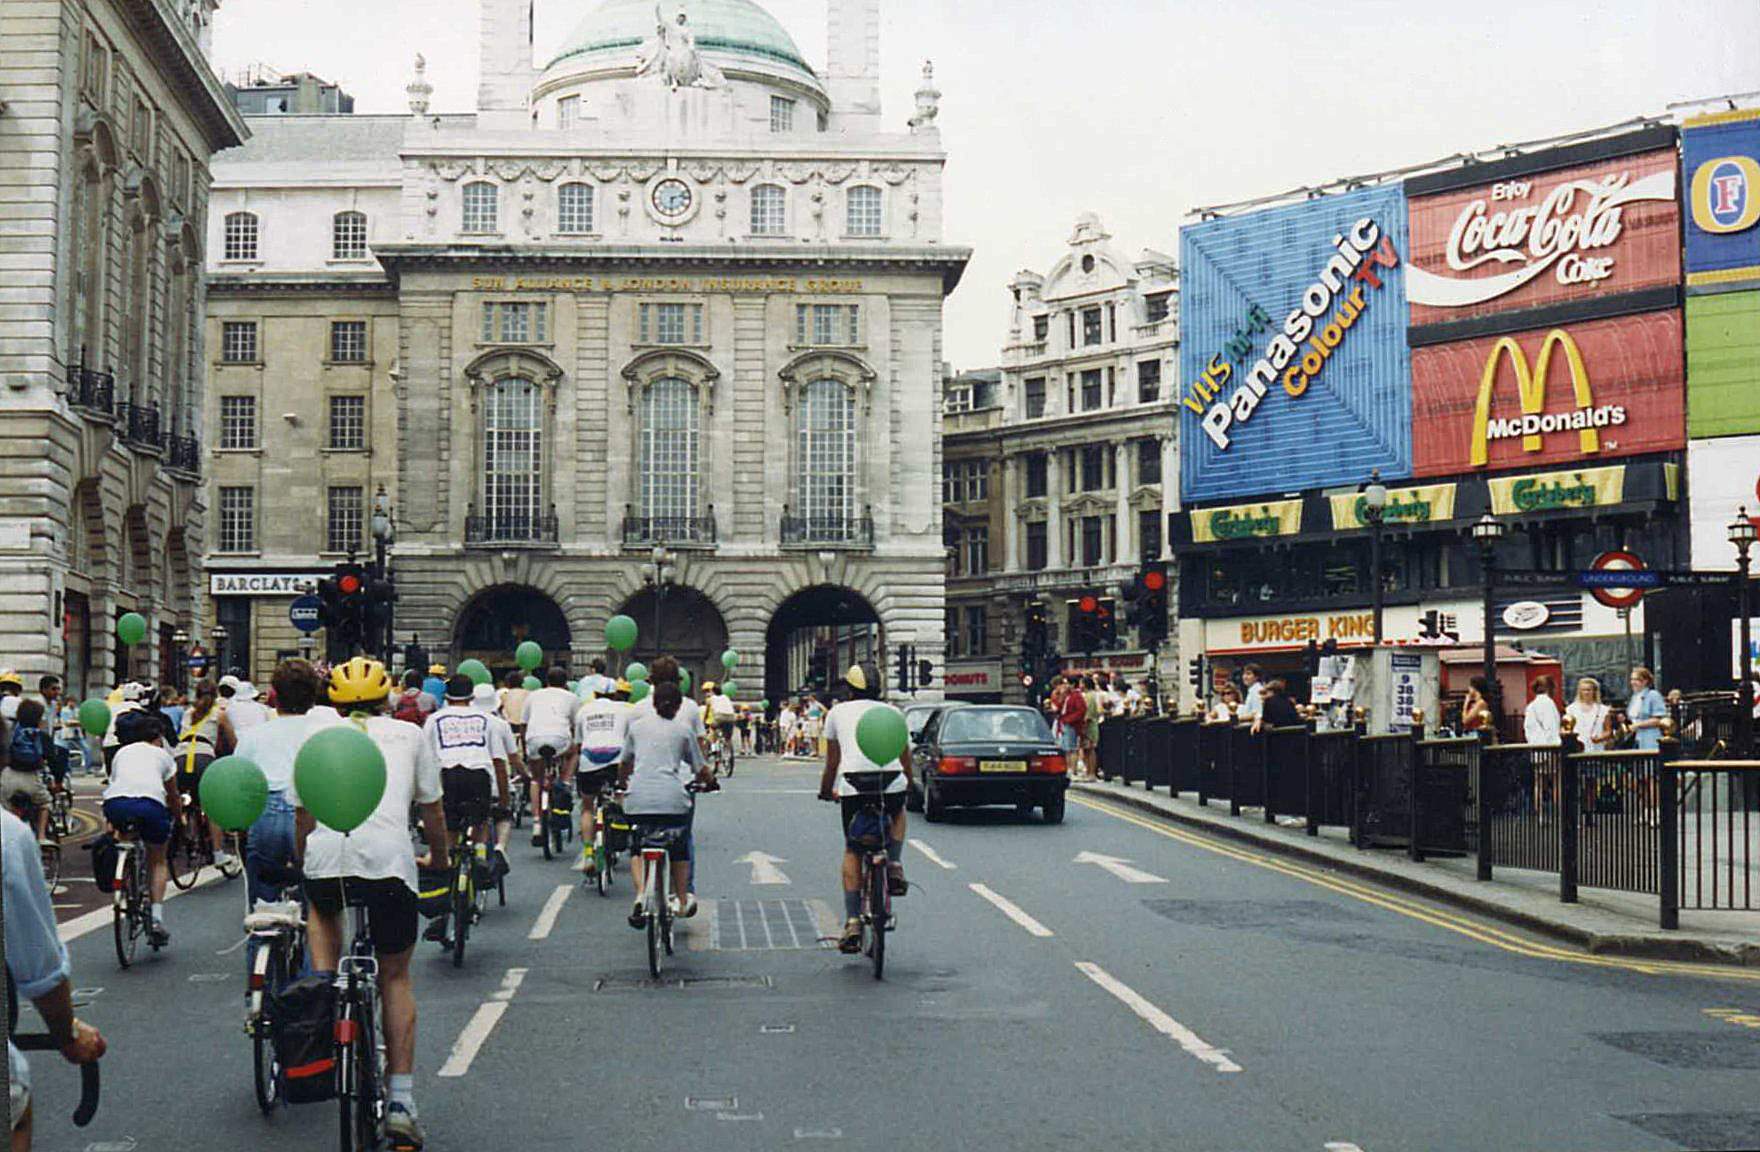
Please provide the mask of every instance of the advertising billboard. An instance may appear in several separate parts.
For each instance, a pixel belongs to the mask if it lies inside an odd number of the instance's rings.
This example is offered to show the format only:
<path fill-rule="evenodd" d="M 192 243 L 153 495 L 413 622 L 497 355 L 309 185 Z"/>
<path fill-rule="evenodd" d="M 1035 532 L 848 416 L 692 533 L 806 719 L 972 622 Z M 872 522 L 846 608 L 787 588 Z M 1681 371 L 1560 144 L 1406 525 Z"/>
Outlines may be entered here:
<path fill-rule="evenodd" d="M 1389 480 L 1410 473 L 1410 376 L 1405 334 L 1406 206 L 1398 186 L 1369 189 L 1187 226 L 1181 230 L 1181 493 L 1186 501 L 1205 501 L 1363 481 L 1377 468 Z"/>
<path fill-rule="evenodd" d="M 1685 308 L 1689 391 L 1689 435 L 1695 438 L 1737 435 L 1760 432 L 1760 290 L 1688 297 Z"/>
<path fill-rule="evenodd" d="M 1695 569 L 1734 571 L 1737 553 L 1728 538 L 1729 525 L 1743 512 L 1760 528 L 1760 435 L 1690 441 L 1687 453 L 1687 493 L 1689 509 L 1691 567 Z"/>
<path fill-rule="evenodd" d="M 1687 206 L 1685 236 L 1687 284 L 1692 287 L 1712 287 L 1742 282 L 1760 282 L 1760 107 L 1709 114 L 1686 120 L 1682 130 L 1682 181 Z"/>
<path fill-rule="evenodd" d="M 1650 289 L 1679 291 L 1680 249 L 1676 156 L 1670 128 L 1637 134 L 1628 147 L 1649 144 L 1649 151 L 1621 153 L 1618 141 L 1598 141 L 1408 180 L 1412 253 L 1407 286 L 1413 328 L 1533 309 L 1590 305 L 1595 300 Z"/>
<path fill-rule="evenodd" d="M 1686 437 L 1681 314 L 1673 309 L 1562 325 L 1412 349 L 1414 475 L 1447 475 L 1479 469 L 1501 470 L 1567 463 L 1587 463 L 1683 447 Z"/>

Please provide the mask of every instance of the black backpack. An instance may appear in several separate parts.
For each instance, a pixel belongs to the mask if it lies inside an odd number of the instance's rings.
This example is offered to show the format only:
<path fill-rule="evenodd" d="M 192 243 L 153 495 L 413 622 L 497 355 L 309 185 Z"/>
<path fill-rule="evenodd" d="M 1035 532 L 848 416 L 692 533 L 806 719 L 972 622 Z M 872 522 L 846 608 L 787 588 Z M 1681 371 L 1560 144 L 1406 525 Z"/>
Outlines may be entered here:
<path fill-rule="evenodd" d="M 289 1104 L 317 1103 L 335 1099 L 336 1088 L 335 992 L 331 978 L 315 976 L 294 980 L 269 997 L 274 1048 L 284 1078 L 284 1098 Z"/>

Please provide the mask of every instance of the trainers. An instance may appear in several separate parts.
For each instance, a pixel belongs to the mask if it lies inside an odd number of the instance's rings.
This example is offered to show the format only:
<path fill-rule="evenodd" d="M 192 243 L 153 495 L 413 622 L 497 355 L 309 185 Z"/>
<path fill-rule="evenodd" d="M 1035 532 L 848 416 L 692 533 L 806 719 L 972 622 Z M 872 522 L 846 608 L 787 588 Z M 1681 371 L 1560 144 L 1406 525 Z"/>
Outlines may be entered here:
<path fill-rule="evenodd" d="M 444 917 L 433 920 L 423 932 L 422 939 L 429 942 L 433 942 L 447 947 L 450 943 L 447 937 L 447 921 Z"/>
<path fill-rule="evenodd" d="M 697 901 L 694 894 L 688 892 L 682 897 L 672 897 L 671 902 L 675 917 L 680 918 L 690 918 L 696 915 L 698 908 Z"/>
<path fill-rule="evenodd" d="M 641 929 L 646 926 L 646 914 L 643 901 L 638 899 L 633 902 L 631 911 L 628 917 L 628 922 L 632 928 Z"/>
<path fill-rule="evenodd" d="M 889 894 L 895 897 L 901 897 L 907 894 L 909 886 L 901 863 L 888 862 L 887 866 L 888 884 Z"/>
<path fill-rule="evenodd" d="M 504 851 L 497 847 L 492 853 L 491 862 L 491 870 L 494 882 L 498 882 L 511 872 L 510 862 Z"/>
<path fill-rule="evenodd" d="M 582 873 L 588 873 L 591 867 L 591 848 L 583 848 L 577 859 L 571 866 L 572 871 Z"/>
<path fill-rule="evenodd" d="M 161 948 L 167 946 L 171 939 L 171 934 L 162 922 L 153 921 L 148 930 L 148 936 L 149 944 L 155 948 Z"/>
<path fill-rule="evenodd" d="M 381 1140 L 391 1152 L 421 1152 L 424 1146 L 425 1137 L 422 1129 L 414 1114 L 401 1103 L 392 1102 L 387 1104 L 381 1126 Z"/>
<path fill-rule="evenodd" d="M 859 953 L 861 946 L 862 925 L 859 918 L 850 918 L 846 922 L 841 935 L 838 940 L 838 948 L 841 953 L 852 955 Z"/>

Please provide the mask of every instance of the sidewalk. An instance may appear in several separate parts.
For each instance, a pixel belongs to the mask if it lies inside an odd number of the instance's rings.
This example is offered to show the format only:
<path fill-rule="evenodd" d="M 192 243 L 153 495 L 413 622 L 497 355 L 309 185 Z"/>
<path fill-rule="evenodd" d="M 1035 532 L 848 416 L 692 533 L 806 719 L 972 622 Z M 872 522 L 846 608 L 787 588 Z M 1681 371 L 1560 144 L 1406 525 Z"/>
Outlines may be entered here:
<path fill-rule="evenodd" d="M 1401 849 L 1358 850 L 1350 845 L 1346 828 L 1323 826 L 1318 837 L 1308 837 L 1298 819 L 1293 826 L 1264 824 L 1258 808 L 1231 818 L 1225 800 L 1201 808 L 1189 793 L 1175 799 L 1116 781 L 1072 784 L 1071 794 L 1110 801 L 1179 824 L 1383 884 L 1577 945 L 1592 953 L 1636 958 L 1760 967 L 1760 912 L 1680 912 L 1680 930 L 1666 932 L 1658 927 L 1659 904 L 1655 896 L 1580 887 L 1578 904 L 1563 904 L 1558 899 L 1558 876 L 1553 873 L 1498 867 L 1491 882 L 1476 881 L 1473 858 L 1433 856 L 1414 864 Z"/>

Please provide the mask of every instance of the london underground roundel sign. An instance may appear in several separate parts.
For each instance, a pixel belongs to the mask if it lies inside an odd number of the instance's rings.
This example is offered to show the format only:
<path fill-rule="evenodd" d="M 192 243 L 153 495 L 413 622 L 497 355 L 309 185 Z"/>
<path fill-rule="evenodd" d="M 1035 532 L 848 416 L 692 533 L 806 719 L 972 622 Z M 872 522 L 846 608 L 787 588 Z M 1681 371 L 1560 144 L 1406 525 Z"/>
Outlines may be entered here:
<path fill-rule="evenodd" d="M 1601 604 L 1611 609 L 1628 609 L 1634 607 L 1643 599 L 1644 588 L 1605 588 L 1597 587 L 1590 590 L 1592 596 Z M 1591 569 L 1596 571 L 1611 570 L 1634 570 L 1646 567 L 1637 555 L 1627 551 L 1616 550 L 1599 554 L 1591 564 Z"/>

